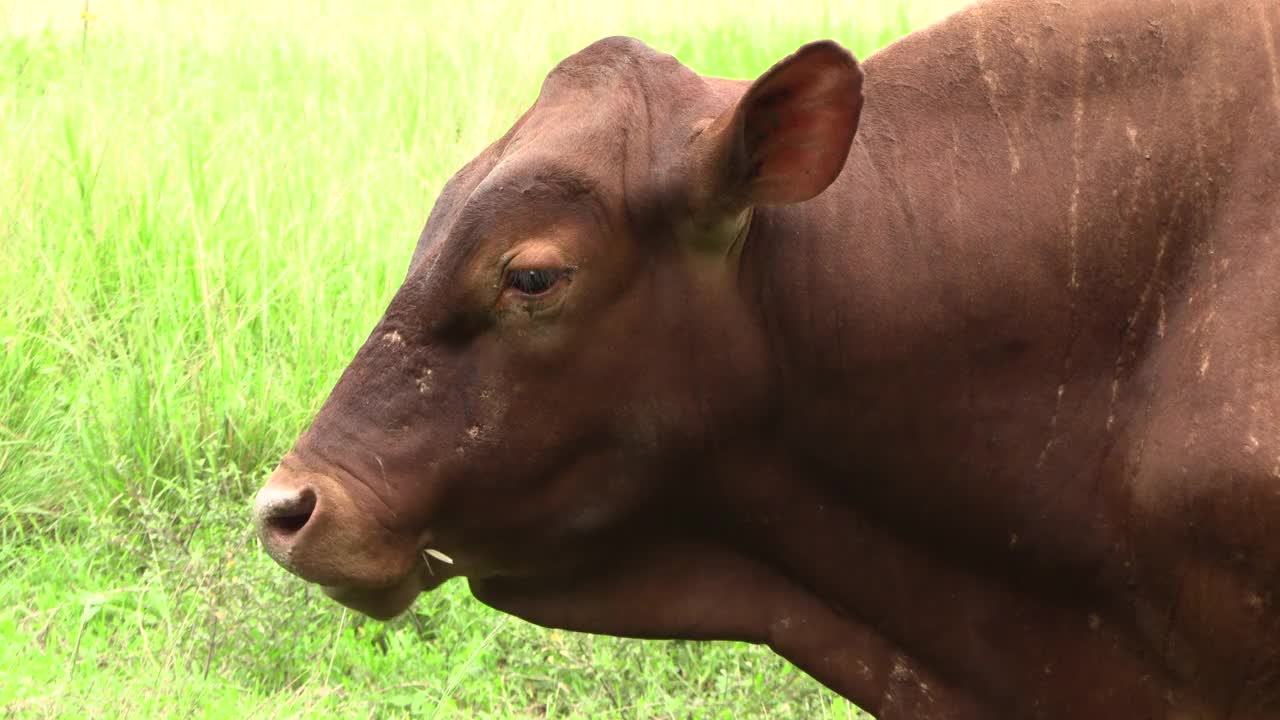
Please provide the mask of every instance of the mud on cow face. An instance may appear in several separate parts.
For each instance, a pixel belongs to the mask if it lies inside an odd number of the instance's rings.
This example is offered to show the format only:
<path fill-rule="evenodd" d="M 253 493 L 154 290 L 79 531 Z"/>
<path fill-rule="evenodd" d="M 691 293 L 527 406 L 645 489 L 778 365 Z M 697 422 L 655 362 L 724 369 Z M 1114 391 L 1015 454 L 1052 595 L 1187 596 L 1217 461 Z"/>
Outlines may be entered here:
<path fill-rule="evenodd" d="M 723 450 L 750 437 L 768 417 L 775 395 L 762 321 L 739 277 L 754 207 L 802 201 L 822 191 L 842 169 L 861 107 L 860 74 L 850 55 L 833 43 L 814 43 L 780 63 L 749 88 L 707 80 L 635 41 L 611 38 L 590 46 L 551 71 L 535 104 L 506 135 L 459 172 L 443 190 L 418 243 L 405 282 L 309 428 L 257 496 L 254 513 L 265 548 L 279 563 L 352 608 L 380 618 L 400 613 L 422 592 L 453 576 L 467 576 L 474 590 L 495 579 L 507 584 L 569 576 L 606 559 L 616 538 L 644 538 L 686 521 L 683 500 Z"/>

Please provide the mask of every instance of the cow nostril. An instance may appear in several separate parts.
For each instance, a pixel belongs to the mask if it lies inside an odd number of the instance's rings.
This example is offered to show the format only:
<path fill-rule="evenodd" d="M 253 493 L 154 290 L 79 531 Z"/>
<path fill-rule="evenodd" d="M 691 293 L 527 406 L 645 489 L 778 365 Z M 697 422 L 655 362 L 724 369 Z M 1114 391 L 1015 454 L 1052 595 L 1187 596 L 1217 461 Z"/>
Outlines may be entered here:
<path fill-rule="evenodd" d="M 277 536 L 283 538 L 289 538 L 302 530 L 312 517 L 317 501 L 316 493 L 310 488 L 303 488 L 294 492 L 274 497 L 262 508 L 261 521 L 265 528 Z"/>

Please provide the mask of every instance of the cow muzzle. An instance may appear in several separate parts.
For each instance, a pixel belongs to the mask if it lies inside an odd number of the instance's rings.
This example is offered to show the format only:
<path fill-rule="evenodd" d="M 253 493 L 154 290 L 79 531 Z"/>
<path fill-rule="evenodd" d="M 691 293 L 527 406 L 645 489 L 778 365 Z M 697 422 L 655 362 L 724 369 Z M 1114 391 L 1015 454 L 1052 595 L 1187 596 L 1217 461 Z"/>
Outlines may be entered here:
<path fill-rule="evenodd" d="M 346 605 L 376 617 L 388 617 L 402 611 L 431 581 L 425 574 L 420 537 L 395 533 L 379 522 L 376 515 L 379 501 L 364 497 L 368 491 L 330 473 L 311 471 L 292 456 L 286 457 L 254 499 L 253 515 L 264 549 L 280 565 L 305 580 L 321 585 L 327 594 Z"/>
<path fill-rule="evenodd" d="M 277 482 L 273 476 L 272 481 L 262 488 L 256 496 L 254 504 L 254 516 L 261 538 L 269 554 L 280 563 L 287 564 L 293 547 L 301 533 L 309 523 L 316 509 L 317 499 L 315 489 L 309 485 L 298 485 L 286 482 Z"/>

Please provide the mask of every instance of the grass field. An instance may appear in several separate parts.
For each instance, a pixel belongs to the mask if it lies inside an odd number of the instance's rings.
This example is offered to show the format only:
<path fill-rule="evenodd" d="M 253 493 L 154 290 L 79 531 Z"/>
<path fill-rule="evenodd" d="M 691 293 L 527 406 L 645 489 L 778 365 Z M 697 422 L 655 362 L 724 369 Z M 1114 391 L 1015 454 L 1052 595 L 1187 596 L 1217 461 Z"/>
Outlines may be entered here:
<path fill-rule="evenodd" d="M 859 711 L 763 649 L 731 644 L 632 641 L 547 631 L 485 609 L 457 582 L 421 599 L 411 614 L 384 626 L 347 613 L 271 564 L 252 535 L 247 510 L 253 492 L 314 411 L 397 287 L 434 196 L 449 175 L 505 129 L 532 100 L 543 75 L 559 58 L 606 34 L 633 34 L 705 73 L 748 78 L 811 38 L 835 37 L 863 56 L 956 4 L 948 0 L 916 3 L 649 2 L 628 9 L 600 0 L 555 3 L 316 0 L 127 0 L 93 3 L 85 20 L 82 0 L 0 0 L 0 716 L 137 717 L 400 717 L 850 718 Z"/>

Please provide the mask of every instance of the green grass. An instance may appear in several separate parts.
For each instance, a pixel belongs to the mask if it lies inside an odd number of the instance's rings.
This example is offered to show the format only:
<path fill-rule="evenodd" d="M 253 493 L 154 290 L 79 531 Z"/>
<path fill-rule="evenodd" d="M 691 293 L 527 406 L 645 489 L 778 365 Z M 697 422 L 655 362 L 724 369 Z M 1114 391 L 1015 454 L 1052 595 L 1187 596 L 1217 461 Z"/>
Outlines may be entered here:
<path fill-rule="evenodd" d="M 449 175 L 505 129 L 532 100 L 543 75 L 558 59 L 605 34 L 634 34 L 704 73 L 748 78 L 811 38 L 834 37 L 864 56 L 950 4 L 834 3 L 795 8 L 788 4 L 663 2 L 625 11 L 598 0 L 548 4 L 329 0 L 148 1 L 93 2 L 87 31 L 79 18 L 83 0 L 0 0 L 0 658 L 0 716 L 437 717 L 849 718 L 858 711 L 763 649 L 726 643 L 642 642 L 547 631 L 487 610 L 457 582 L 420 600 L 411 615 L 385 625 L 350 615 L 271 564 L 253 538 L 246 513 L 253 490 L 306 423 L 395 290 L 434 196 Z"/>

